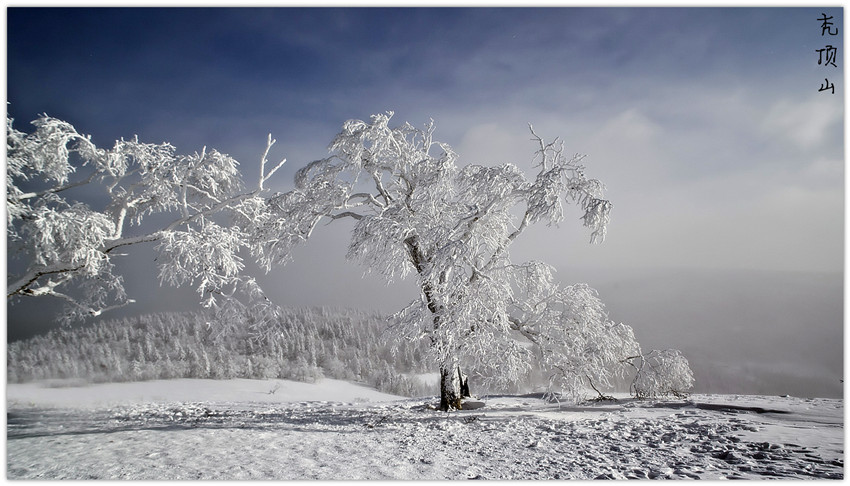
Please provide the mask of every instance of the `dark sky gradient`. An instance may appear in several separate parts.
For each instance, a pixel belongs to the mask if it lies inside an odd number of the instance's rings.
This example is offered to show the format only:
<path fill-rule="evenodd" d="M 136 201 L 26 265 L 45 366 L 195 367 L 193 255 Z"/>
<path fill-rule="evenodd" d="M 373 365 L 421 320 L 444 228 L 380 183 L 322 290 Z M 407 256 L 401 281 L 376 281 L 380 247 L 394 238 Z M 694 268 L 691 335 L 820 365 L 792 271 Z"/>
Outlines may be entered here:
<path fill-rule="evenodd" d="M 625 103 L 639 103 L 642 95 L 689 90 L 698 98 L 703 83 L 723 80 L 757 91 L 801 90 L 798 94 L 811 94 L 808 88 L 820 79 L 813 50 L 821 43 L 816 9 L 621 9 L 597 8 L 529 9 L 388 9 L 88 8 L 9 8 L 8 13 L 8 96 L 12 115 L 24 122 L 41 112 L 72 120 L 106 142 L 133 134 L 154 140 L 168 139 L 180 147 L 209 144 L 242 146 L 245 137 L 260 138 L 270 131 L 280 138 L 296 129 L 310 134 L 320 125 L 333 134 L 343 120 L 389 109 L 414 123 L 444 113 L 522 106 L 557 114 L 564 105 L 577 112 L 619 113 Z M 658 121 L 675 123 L 682 115 L 668 113 Z M 562 91 L 581 93 L 577 101 Z M 842 36 L 830 39 L 838 46 Z M 666 113 L 673 107 L 657 106 Z M 841 78 L 840 70 L 828 73 Z"/>
<path fill-rule="evenodd" d="M 610 291 L 602 296 L 617 319 L 646 326 L 651 346 L 693 348 L 701 341 L 679 320 L 703 308 L 699 322 L 716 322 L 718 336 L 736 339 L 730 323 L 741 326 L 741 307 L 706 306 L 732 291 L 753 306 L 775 305 L 777 313 L 745 312 L 753 329 L 744 336 L 779 332 L 791 348 L 808 326 L 793 309 L 806 308 L 825 292 L 831 297 L 818 309 L 818 342 L 842 339 L 841 273 L 844 267 L 844 100 L 843 53 L 839 53 L 838 69 L 817 64 L 817 48 L 843 45 L 842 8 L 33 8 L 7 8 L 7 107 L 19 130 L 42 112 L 67 120 L 103 147 L 136 134 L 145 142 L 170 142 L 183 154 L 211 146 L 240 160 L 247 179 L 252 181 L 269 132 L 278 140 L 271 157 L 289 159 L 272 187 L 288 190 L 295 170 L 326 154 L 326 147 L 345 120 L 394 109 L 397 123 L 437 121 L 436 138 L 452 145 L 465 163 L 515 163 L 528 171 L 534 147 L 529 141 L 527 122 L 546 138 L 564 137 L 567 152 L 588 153 L 588 174 L 605 181 L 614 209 L 607 242 L 591 247 L 573 209 L 558 228 L 532 228 L 511 252 L 516 260 L 539 259 L 555 265 L 565 283 L 582 280 Z M 417 295 L 412 281 L 390 287 L 344 259 L 350 223 L 320 228 L 311 244 L 298 249 L 293 263 L 259 279 L 282 305 L 363 305 L 392 312 Z M 140 303 L 122 314 L 195 308 L 192 289 L 158 289 L 152 248 L 142 246 L 122 262 L 129 291 Z M 8 308 L 10 340 L 50 326 L 49 305 L 27 302 Z M 765 352 L 751 365 L 722 353 L 723 343 L 699 354 L 705 363 L 735 359 L 733 369 L 758 368 L 769 361 Z M 616 282 L 635 282 L 636 271 L 644 281 L 641 305 Z M 820 14 L 833 15 L 840 36 L 821 36 Z M 669 299 L 669 293 L 690 281 L 679 272 L 692 274 L 694 286 L 687 299 Z M 841 355 L 830 349 L 831 380 L 840 374 Z M 835 95 L 817 92 L 825 77 L 835 84 Z M 823 285 L 799 285 L 813 278 Z"/>

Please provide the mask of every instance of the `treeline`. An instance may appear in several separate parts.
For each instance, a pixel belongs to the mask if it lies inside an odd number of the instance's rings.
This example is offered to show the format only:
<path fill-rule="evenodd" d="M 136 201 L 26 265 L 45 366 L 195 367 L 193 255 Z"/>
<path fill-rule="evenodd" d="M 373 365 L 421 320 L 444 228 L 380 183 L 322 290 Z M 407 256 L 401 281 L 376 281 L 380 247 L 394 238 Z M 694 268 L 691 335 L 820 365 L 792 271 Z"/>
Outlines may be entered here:
<path fill-rule="evenodd" d="M 425 344 L 397 342 L 394 353 L 382 334 L 388 324 L 385 316 L 363 311 L 322 308 L 306 309 L 282 309 L 279 321 L 272 323 L 218 322 L 205 312 L 155 314 L 99 322 L 85 327 L 59 329 L 27 340 L 10 343 L 7 348 L 7 375 L 10 383 L 50 379 L 80 379 L 92 382 L 110 382 L 181 378 L 210 378 L 214 379 L 247 378 L 257 379 L 278 378 L 312 382 L 324 377 L 365 382 L 384 392 L 407 396 L 433 395 L 438 392 L 410 375 L 429 371 Z"/>

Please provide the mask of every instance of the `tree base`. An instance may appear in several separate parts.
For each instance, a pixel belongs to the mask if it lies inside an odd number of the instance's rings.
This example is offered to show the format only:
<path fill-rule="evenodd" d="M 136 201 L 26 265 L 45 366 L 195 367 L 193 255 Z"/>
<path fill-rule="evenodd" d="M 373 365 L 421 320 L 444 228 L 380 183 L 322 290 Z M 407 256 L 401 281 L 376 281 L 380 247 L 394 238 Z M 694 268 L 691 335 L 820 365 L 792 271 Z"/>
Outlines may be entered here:
<path fill-rule="evenodd" d="M 461 372 L 459 367 L 455 366 L 440 369 L 441 376 L 440 389 L 440 403 L 439 410 L 447 412 L 453 410 L 462 410 L 462 404 L 461 400 L 464 396 L 469 397 L 469 390 L 466 377 Z"/>

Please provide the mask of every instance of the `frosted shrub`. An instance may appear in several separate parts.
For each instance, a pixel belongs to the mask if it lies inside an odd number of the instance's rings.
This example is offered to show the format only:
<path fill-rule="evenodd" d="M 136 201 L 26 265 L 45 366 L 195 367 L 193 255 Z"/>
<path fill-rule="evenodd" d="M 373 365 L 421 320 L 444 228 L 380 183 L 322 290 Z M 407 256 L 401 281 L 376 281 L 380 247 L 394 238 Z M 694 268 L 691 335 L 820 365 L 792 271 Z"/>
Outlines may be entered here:
<path fill-rule="evenodd" d="M 677 396 L 682 396 L 693 386 L 694 378 L 687 361 L 678 350 L 669 349 L 660 351 L 656 350 L 636 358 L 632 362 L 637 371 L 632 386 L 632 392 L 636 397 L 643 398 L 672 395 Z"/>

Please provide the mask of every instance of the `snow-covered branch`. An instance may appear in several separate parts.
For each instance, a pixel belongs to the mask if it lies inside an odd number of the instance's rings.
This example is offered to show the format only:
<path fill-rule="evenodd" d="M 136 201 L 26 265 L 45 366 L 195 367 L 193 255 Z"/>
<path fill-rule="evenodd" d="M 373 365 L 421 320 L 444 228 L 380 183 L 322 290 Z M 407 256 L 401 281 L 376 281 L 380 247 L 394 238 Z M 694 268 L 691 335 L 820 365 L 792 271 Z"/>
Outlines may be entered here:
<path fill-rule="evenodd" d="M 235 159 L 204 146 L 202 152 L 180 157 L 169 144 L 144 144 L 135 139 L 117 141 L 111 150 L 99 148 L 67 122 L 44 116 L 33 122 L 37 130 L 27 135 L 13 128 L 11 119 L 7 119 L 7 236 L 10 247 L 10 268 L 23 268 L 18 275 L 8 274 L 7 298 L 14 299 L 23 296 L 53 296 L 68 302 L 68 316 L 96 315 L 132 302 L 124 293 L 123 283 L 112 262 L 116 249 L 148 242 L 170 242 L 157 246 L 162 280 L 177 284 L 184 279 L 201 282 L 198 291 L 205 296 L 242 281 L 240 251 L 251 248 L 239 226 L 221 226 L 217 223 L 240 213 L 264 192 L 264 185 L 286 160 L 266 170 L 266 159 L 274 141 L 270 138 L 261 162 L 260 178 L 255 189 L 245 189 Z M 84 167 L 91 171 L 87 177 L 77 182 L 69 182 L 70 175 Z M 156 213 L 161 224 L 152 228 L 142 220 Z M 211 249 L 208 245 L 228 240 L 228 245 Z M 193 257 L 198 252 L 204 252 L 204 265 Z M 94 204 L 105 197 L 109 202 L 98 209 Z M 201 242 L 198 235 L 219 237 Z M 181 278 L 168 278 L 172 271 L 181 274 Z M 127 234 L 132 226 L 136 234 Z"/>
<path fill-rule="evenodd" d="M 346 217 L 350 217 L 357 220 L 361 220 L 364 216 L 354 212 L 350 211 L 340 212 L 342 213 L 330 214 L 326 216 L 333 220 L 338 219 Z"/>
<path fill-rule="evenodd" d="M 274 168 L 267 172 L 265 170 L 265 166 L 268 160 L 268 155 L 276 140 L 273 139 L 271 133 L 268 136 L 267 146 L 261 158 L 259 182 L 258 180 L 257 192 L 261 192 L 264 191 L 264 185 L 272 176 L 275 172 L 283 166 L 287 159 L 282 159 Z"/>

